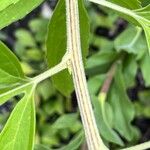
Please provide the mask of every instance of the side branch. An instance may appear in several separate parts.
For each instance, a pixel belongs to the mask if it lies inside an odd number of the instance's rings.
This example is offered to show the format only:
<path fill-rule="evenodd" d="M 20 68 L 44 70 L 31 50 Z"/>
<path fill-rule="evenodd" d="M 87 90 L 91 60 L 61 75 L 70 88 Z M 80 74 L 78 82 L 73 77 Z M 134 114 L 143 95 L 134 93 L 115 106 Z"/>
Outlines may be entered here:
<path fill-rule="evenodd" d="M 69 57 L 70 56 L 66 57 L 65 58 L 65 59 L 61 59 L 63 60 L 58 64 L 52 68 L 37 76 L 32 79 L 32 83 L 33 81 L 36 85 L 37 84 L 42 81 L 48 78 L 49 77 L 53 76 L 54 75 L 67 68 L 68 67 L 67 63 L 69 60 Z M 66 58 L 68 58 L 67 60 Z"/>

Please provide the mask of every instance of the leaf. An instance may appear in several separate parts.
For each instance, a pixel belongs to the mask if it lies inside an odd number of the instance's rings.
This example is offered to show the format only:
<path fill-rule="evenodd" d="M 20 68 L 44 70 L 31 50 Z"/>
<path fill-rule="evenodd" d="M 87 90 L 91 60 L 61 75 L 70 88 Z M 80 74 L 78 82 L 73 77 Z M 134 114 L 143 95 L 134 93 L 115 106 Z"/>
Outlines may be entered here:
<path fill-rule="evenodd" d="M 17 3 L 13 4 L 6 8 L 1 11 L 0 12 L 0 17 L 2 21 L 0 23 L 0 29 L 5 28 L 3 27 L 7 26 L 13 22 L 18 20 L 24 17 L 25 16 L 31 11 L 43 2 L 45 0 L 19 0 Z"/>
<path fill-rule="evenodd" d="M 100 85 L 101 87 L 106 77 L 106 74 L 99 74 L 101 75 L 97 75 L 93 77 L 91 77 L 88 81 L 88 88 L 91 96 L 92 95 L 97 95 L 98 91 L 99 93 L 100 87 Z"/>
<path fill-rule="evenodd" d="M 123 72 L 124 78 L 126 82 L 125 81 L 125 85 L 127 88 L 132 87 L 135 85 L 135 81 L 136 81 L 135 79 L 138 68 L 138 66 L 134 55 L 127 55 L 127 57 L 125 57 L 125 61 L 123 63 Z"/>
<path fill-rule="evenodd" d="M 138 15 L 143 17 L 150 21 L 150 13 L 149 15 L 150 11 L 150 4 L 140 9 L 135 10 L 135 11 Z M 145 21 L 146 21 L 146 20 L 145 19 Z"/>
<path fill-rule="evenodd" d="M 141 16 L 139 17 L 137 17 L 137 21 L 140 23 L 144 30 L 148 46 L 149 50 L 149 54 L 150 52 L 150 5 L 149 5 L 145 7 L 137 10 L 135 11 L 137 15 Z"/>
<path fill-rule="evenodd" d="M 19 149 L 26 150 L 32 150 L 33 148 L 34 139 L 35 127 L 35 106 L 33 97 L 34 89 L 35 88 L 34 85 L 27 87 L 25 95 L 20 101 L 14 109 L 9 118 L 5 126 L 0 135 L 0 145 L 1 149 L 6 150 L 21 150 Z"/>
<path fill-rule="evenodd" d="M 136 112 L 136 117 L 140 118 L 141 117 L 150 118 L 150 106 L 148 105 L 144 105 L 138 102 L 135 102 L 134 105 Z"/>
<path fill-rule="evenodd" d="M 81 124 L 80 123 L 78 120 L 78 116 L 75 112 L 75 114 L 70 114 L 62 115 L 53 125 L 54 128 L 58 130 L 59 129 L 63 129 L 67 128 L 71 129 L 73 127 L 77 124 Z"/>
<path fill-rule="evenodd" d="M 1 11 L 10 5 L 13 4 L 17 3 L 19 0 L 1 0 L 0 3 L 0 11 Z"/>
<path fill-rule="evenodd" d="M 149 50 L 149 54 L 150 52 L 150 26 L 147 26 L 141 22 L 142 25 L 144 30 L 147 42 Z"/>
<path fill-rule="evenodd" d="M 47 43 L 46 41 L 47 51 L 47 60 L 49 67 L 52 67 L 60 62 L 65 53 L 67 48 L 66 43 L 67 45 L 67 40 L 66 21 L 66 15 L 65 0 L 60 0 L 57 5 L 54 12 L 52 17 L 50 21 L 48 29 L 49 29 L 48 34 Z M 80 26 L 81 40 L 82 46 L 81 44 L 82 49 L 83 59 L 85 59 L 85 57 L 87 54 L 88 47 L 89 29 L 89 23 L 88 19 L 84 6 L 83 0 L 79 0 L 79 10 Z M 52 80 L 55 86 L 60 92 L 66 96 L 69 96 L 70 94 L 73 90 L 73 85 L 71 75 L 67 72 L 69 71 L 65 70 L 53 77 L 52 76 Z"/>
<path fill-rule="evenodd" d="M 94 108 L 94 112 L 97 124 L 99 131 L 102 136 L 106 141 L 110 142 L 123 146 L 124 144 L 120 137 L 119 136 L 113 129 L 113 114 L 111 110 L 111 107 L 107 102 L 106 106 L 107 114 L 106 114 L 108 118 L 107 119 L 106 121 L 106 116 L 103 115 L 101 104 L 99 100 L 98 99 L 97 93 L 99 93 L 99 91 L 106 77 L 106 75 L 105 74 L 99 75 L 93 77 L 88 81 L 88 85 L 92 101 Z"/>
<path fill-rule="evenodd" d="M 134 136 L 135 130 L 131 124 L 132 119 L 133 120 L 135 112 L 134 113 L 134 108 L 132 103 L 129 99 L 126 92 L 125 82 L 122 72 L 121 67 L 122 69 L 121 65 L 117 67 L 119 68 L 118 69 L 115 76 L 115 80 L 114 84 L 111 89 L 110 94 L 108 98 L 109 102 L 110 100 L 110 105 L 112 106 L 114 117 L 114 129 L 118 131 L 121 135 L 129 141 L 133 140 Z"/>
<path fill-rule="evenodd" d="M 52 150 L 50 149 L 49 148 L 45 146 L 40 144 L 36 144 L 34 150 Z"/>
<path fill-rule="evenodd" d="M 48 34 L 47 43 L 46 41 L 47 51 L 47 60 L 49 67 L 52 67 L 60 62 L 62 58 L 65 53 L 66 49 L 66 43 L 67 39 L 66 34 L 66 13 L 65 4 L 65 0 L 60 0 L 57 5 L 55 9 L 52 17 L 50 21 L 48 29 L 49 29 Z M 66 70 L 62 72 L 51 78 L 56 88 L 60 91 L 67 96 L 68 96 L 73 89 L 72 80 L 67 70 Z M 63 78 L 63 82 L 61 81 Z M 66 83 L 68 84 L 63 84 Z M 61 27 L 60 25 L 61 23 Z"/>
<path fill-rule="evenodd" d="M 1 42 L 0 43 L 0 69 L 9 74 L 16 77 L 23 78 L 24 78 L 24 74 L 18 60 L 14 54 Z"/>
<path fill-rule="evenodd" d="M 34 34 L 34 36 L 36 40 L 36 41 L 40 42 L 44 42 L 45 44 L 45 36 L 47 32 L 48 20 L 44 18 L 40 18 L 36 19 L 32 19 L 29 23 L 29 26 L 31 30 Z"/>
<path fill-rule="evenodd" d="M 11 98 L 15 96 L 20 94 L 24 94 L 26 92 L 26 88 L 34 83 L 30 82 L 24 82 L 26 83 L 21 83 L 17 85 L 11 85 L 7 88 L 1 89 L 0 92 L 0 105 L 1 105 L 7 101 Z"/>
<path fill-rule="evenodd" d="M 78 150 L 78 149 L 83 142 L 84 140 L 84 135 L 83 131 L 80 131 L 71 141 L 68 145 L 61 148 L 60 150 Z"/>
<path fill-rule="evenodd" d="M 10 98 L 9 95 L 4 96 L 6 95 L 4 94 L 3 96 L 3 93 L 7 92 L 12 89 L 18 86 L 22 83 L 26 83 L 24 82 L 28 81 L 24 76 L 24 74 L 18 60 L 14 54 L 1 42 L 0 43 L 0 104 L 4 103 L 4 102 L 9 99 L 6 98 Z M 14 94 L 13 91 L 12 94 Z"/>
<path fill-rule="evenodd" d="M 24 29 L 20 29 L 22 28 L 18 29 L 15 33 L 15 37 L 17 38 L 17 42 L 18 40 L 20 44 L 25 47 L 27 46 L 28 47 L 36 47 L 36 44 L 34 39 L 31 33 Z"/>
<path fill-rule="evenodd" d="M 120 15 L 121 16 L 126 19 L 138 26 L 142 27 L 144 30 L 146 38 L 149 51 L 150 53 L 150 5 L 147 6 L 139 9 L 133 10 L 132 10 L 129 8 L 125 8 L 121 6 L 105 1 L 97 0 L 91 0 L 89 1 L 94 2 L 102 5 L 112 9 L 116 10 Z M 130 1 L 127 2 L 130 3 Z"/>
<path fill-rule="evenodd" d="M 150 108 L 150 98 L 149 100 L 150 94 L 149 90 L 143 90 L 145 91 L 140 91 L 138 94 L 139 99 L 141 103 L 145 105 L 149 105 Z"/>
<path fill-rule="evenodd" d="M 10 87 L 11 84 L 14 84 L 12 85 L 17 84 L 15 85 L 19 84 L 20 80 L 21 82 L 21 79 L 11 75 L 1 69 L 0 70 L 0 90 L 6 88 L 6 87 Z"/>
<path fill-rule="evenodd" d="M 142 4 L 142 6 L 147 6 L 149 4 L 149 0 L 140 0 Z"/>
<path fill-rule="evenodd" d="M 18 94 L 23 92 L 25 87 L 31 83 L 28 83 L 29 79 L 25 78 L 24 74 L 18 60 L 14 54 L 1 42 L 0 43 L 0 104 L 2 104 L 10 98 L 14 96 L 16 95 L 14 94 Z"/>
<path fill-rule="evenodd" d="M 115 51 L 111 50 L 109 51 L 101 51 L 95 54 L 88 58 L 88 59 L 86 63 L 86 71 L 87 75 L 91 75 L 89 76 L 95 75 L 99 73 L 105 73 L 109 68 L 112 64 L 117 58 L 119 56 Z"/>
<path fill-rule="evenodd" d="M 107 123 L 104 118 L 103 113 L 102 115 L 101 104 L 99 102 L 97 97 L 95 96 L 91 96 L 92 98 L 92 100 L 94 108 L 94 112 L 97 124 L 99 131 L 102 136 L 106 141 L 114 143 L 119 145 L 122 146 L 124 145 L 123 142 L 117 133 L 114 131 L 112 126 L 110 125 L 113 123 L 109 124 Z"/>
<path fill-rule="evenodd" d="M 138 0 L 110 0 L 110 1 L 123 7 L 125 7 L 131 9 L 136 9 L 141 8 L 141 2 Z"/>
<path fill-rule="evenodd" d="M 35 149 L 33 150 L 78 150 L 78 149 L 82 143 L 83 143 L 85 138 L 84 135 L 83 131 L 82 130 L 80 131 L 75 135 L 73 139 L 72 138 L 68 145 L 61 147 L 63 148 L 55 149 L 49 149 L 49 148 L 42 145 L 35 145 Z"/>
<path fill-rule="evenodd" d="M 56 92 L 53 86 L 52 85 L 51 81 L 49 80 L 50 79 L 46 80 L 39 84 L 37 88 L 38 93 L 42 98 L 44 100 L 48 100 L 49 102 L 49 98 L 53 96 L 55 96 L 53 95 L 57 93 Z M 52 103 L 57 101 L 55 100 L 56 101 L 52 101 Z M 48 109 L 49 111 L 51 110 L 49 109 Z"/>
<path fill-rule="evenodd" d="M 145 54 L 143 58 L 141 59 L 140 64 L 140 69 L 141 69 L 145 84 L 147 87 L 150 86 L 150 71 L 149 67 L 150 61 L 150 56 L 146 54 Z"/>
<path fill-rule="evenodd" d="M 146 43 L 144 37 L 143 39 L 142 33 L 140 28 L 128 27 L 127 29 L 116 38 L 114 42 L 115 48 L 118 52 L 122 51 L 126 51 L 126 52 L 134 54 L 138 54 L 144 51 L 144 53 L 147 49 Z"/>

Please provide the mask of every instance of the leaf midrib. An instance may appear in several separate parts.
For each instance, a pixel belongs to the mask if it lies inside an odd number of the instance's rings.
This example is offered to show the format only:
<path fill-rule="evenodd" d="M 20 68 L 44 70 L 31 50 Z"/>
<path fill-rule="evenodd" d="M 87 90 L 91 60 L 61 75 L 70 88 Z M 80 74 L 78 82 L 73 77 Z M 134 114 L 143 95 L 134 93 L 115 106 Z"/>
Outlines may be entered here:
<path fill-rule="evenodd" d="M 1 68 L 0 69 L 2 71 L 9 76 L 15 79 L 17 79 L 21 81 L 29 81 L 27 79 L 16 76 L 13 75 L 8 72 L 7 72 Z M 6 78 L 7 78 L 7 77 L 6 76 Z"/>
<path fill-rule="evenodd" d="M 18 135 L 18 131 L 20 127 L 21 123 L 22 118 L 23 120 L 23 116 L 25 111 L 27 107 L 28 102 L 32 99 L 29 98 L 31 97 L 34 90 L 34 85 L 31 89 L 30 94 L 28 94 L 27 99 L 26 96 L 26 91 L 25 94 L 24 98 L 26 98 L 27 100 L 22 113 L 19 121 L 20 121 L 18 124 L 18 127 L 16 133 L 15 133 L 13 141 L 14 141 L 13 144 L 14 142 L 13 146 L 13 149 L 11 150 L 16 150 L 14 148 L 17 135 Z M 23 100 L 24 100 L 24 99 L 23 98 Z"/>
<path fill-rule="evenodd" d="M 119 12 L 127 15 L 132 17 L 134 19 L 139 23 L 141 22 L 137 21 L 139 20 L 137 19 L 145 21 L 150 23 L 150 21 L 147 19 L 137 14 L 136 15 L 136 10 L 132 10 L 121 6 L 115 4 L 104 0 L 88 0 L 95 3 L 97 3 L 106 7 L 110 8 Z"/>

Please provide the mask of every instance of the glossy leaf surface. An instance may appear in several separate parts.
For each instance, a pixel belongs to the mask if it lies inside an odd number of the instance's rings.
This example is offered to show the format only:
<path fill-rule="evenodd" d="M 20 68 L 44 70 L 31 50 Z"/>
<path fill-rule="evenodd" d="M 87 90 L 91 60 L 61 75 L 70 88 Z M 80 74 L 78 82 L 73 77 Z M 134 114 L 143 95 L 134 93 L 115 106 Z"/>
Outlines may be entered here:
<path fill-rule="evenodd" d="M 0 29 L 5 28 L 3 27 L 7 26 L 13 22 L 23 18 L 25 16 L 31 11 L 43 2 L 43 0 L 19 0 L 17 3 L 13 4 L 8 7 L 7 7 L 1 11 L 0 12 L 0 16 L 1 20 L 4 20 L 0 22 Z"/>
<path fill-rule="evenodd" d="M 26 92 L 29 94 L 25 94 L 25 95 L 20 101 L 14 109 L 9 118 L 5 126 L 0 135 L 0 145 L 1 149 L 6 150 L 21 150 L 19 149 L 26 150 L 32 150 L 33 148 L 34 137 L 35 127 L 35 112 L 33 95 L 34 89 L 32 86 L 28 86 Z"/>
<path fill-rule="evenodd" d="M 60 62 L 65 53 L 67 49 L 67 39 L 66 20 L 66 15 L 65 0 L 60 0 L 57 5 L 54 12 L 52 17 L 50 21 L 48 29 L 49 29 L 48 33 L 47 44 L 47 60 L 50 68 L 51 67 L 52 67 Z M 81 43 L 83 58 L 84 59 L 87 54 L 88 50 L 88 46 L 89 30 L 89 23 L 88 19 L 84 6 L 83 0 L 79 0 L 79 11 L 80 23 Z M 65 70 L 54 77 L 52 77 L 53 82 L 56 88 L 62 93 L 67 96 L 73 91 L 73 85 L 71 75 L 67 72 L 69 71 Z"/>

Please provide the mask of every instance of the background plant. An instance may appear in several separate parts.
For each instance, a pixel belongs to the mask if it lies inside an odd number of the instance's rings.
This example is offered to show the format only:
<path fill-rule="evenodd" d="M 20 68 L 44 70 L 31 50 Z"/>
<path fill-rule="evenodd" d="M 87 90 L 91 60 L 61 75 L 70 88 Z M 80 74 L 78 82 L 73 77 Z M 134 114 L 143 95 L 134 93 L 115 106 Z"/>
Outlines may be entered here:
<path fill-rule="evenodd" d="M 137 68 L 141 68 L 145 82 L 147 87 L 149 80 L 148 73 L 148 69 L 144 68 L 148 66 L 149 58 L 145 59 L 145 57 L 149 57 L 147 54 L 147 48 L 146 43 L 141 30 L 129 25 L 125 31 L 120 35 L 116 38 L 114 42 L 105 39 L 101 39 L 95 35 L 91 37 L 91 42 L 99 51 L 97 52 L 91 51 L 89 59 L 87 60 L 86 71 L 89 78 L 89 86 L 93 102 L 98 127 L 103 138 L 109 143 L 115 143 L 110 145 L 113 147 L 116 147 L 116 144 L 123 146 L 123 142 L 120 137 L 120 135 L 123 136 L 128 143 L 134 144 L 139 137 L 139 134 L 137 130 L 131 126 L 131 122 L 135 116 L 133 112 L 134 112 L 133 107 L 133 103 L 130 102 L 126 94 L 126 88 L 133 87 L 135 83 L 135 79 Z M 113 63 L 116 67 L 116 73 L 118 78 L 114 79 L 112 82 L 111 88 L 107 94 L 107 103 L 105 103 L 105 108 L 107 105 L 107 109 L 108 114 L 104 113 L 105 109 L 103 104 L 101 103 L 102 107 L 100 107 L 97 99 L 99 96 L 99 100 L 101 100 L 101 94 L 99 94 L 99 90 L 105 82 L 107 75 Z M 113 30 L 115 30 L 113 24 L 117 19 L 117 15 L 112 13 L 112 11 L 103 8 L 103 11 L 109 14 L 108 18 L 103 16 L 100 17 L 106 18 L 106 25 Z M 31 53 L 38 53 L 38 51 L 30 50 L 29 48 L 29 52 L 25 53 L 29 56 L 36 56 Z M 126 35 L 129 35 L 129 33 L 135 33 L 131 37 L 126 40 Z M 136 108 L 139 109 L 145 103 L 141 104 L 135 104 Z M 93 15 L 95 11 L 91 12 L 93 21 L 98 15 Z M 36 49 L 34 42 L 28 46 Z M 17 41 L 24 47 L 24 43 L 21 43 L 21 38 Z M 140 115 L 147 115 L 144 110 L 141 112 L 145 114 L 137 114 Z M 114 103 L 114 99 L 118 99 L 118 103 Z M 124 105 L 127 105 L 127 109 L 124 110 Z M 119 121 L 114 122 L 114 119 L 119 119 Z M 120 110 L 116 109 L 120 104 Z M 111 113 L 115 110 L 120 111 L 118 112 Z M 121 121 L 124 125 L 119 126 Z M 25 57 L 25 60 L 22 56 L 23 61 L 27 61 Z M 80 124 L 77 130 L 81 129 Z M 93 29 L 94 31 L 94 20 L 93 22 Z M 126 83 L 125 84 L 123 78 L 125 78 Z M 16 44 L 16 49 L 19 49 Z M 115 133 L 116 129 L 119 132 Z M 110 21 L 109 16 L 111 16 L 111 20 Z M 20 48 L 23 51 L 24 48 Z M 35 59 L 34 57 L 29 59 Z M 43 65 L 41 60 L 41 66 Z M 52 83 L 48 83 L 49 86 Z M 4 91 L 8 89 L 6 87 Z M 124 103 L 121 106 L 120 103 Z M 121 116 L 115 116 L 119 114 Z M 115 122 L 117 124 L 111 124 Z M 118 88 L 118 90 L 113 90 Z M 119 89 L 119 94 L 117 93 Z M 124 97 L 126 99 L 121 99 Z M 103 132 L 105 127 L 105 132 Z M 66 95 L 66 92 L 63 93 Z M 28 37 L 28 39 L 32 39 Z M 81 140 L 77 138 L 79 141 Z M 104 21 L 103 24 L 104 27 Z M 72 116 L 69 117 L 72 118 Z M 22 40 L 23 41 L 27 40 Z"/>

